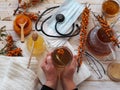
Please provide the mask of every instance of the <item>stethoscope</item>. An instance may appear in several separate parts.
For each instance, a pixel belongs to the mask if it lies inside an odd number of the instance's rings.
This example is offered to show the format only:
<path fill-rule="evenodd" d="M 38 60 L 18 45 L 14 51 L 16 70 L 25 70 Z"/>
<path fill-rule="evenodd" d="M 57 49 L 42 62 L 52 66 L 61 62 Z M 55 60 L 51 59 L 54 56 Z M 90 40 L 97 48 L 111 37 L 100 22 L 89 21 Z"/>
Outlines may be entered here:
<path fill-rule="evenodd" d="M 73 23 L 71 31 L 66 34 L 61 34 L 63 33 L 59 32 L 58 27 L 57 29 L 58 24 L 62 24 L 63 21 L 64 23 L 65 17 L 63 14 L 57 14 L 55 18 L 56 19 L 55 28 L 56 33 L 57 31 L 58 36 L 51 35 L 47 34 L 44 30 L 44 27 L 43 27 L 46 21 L 48 21 L 52 16 L 52 15 L 46 18 L 41 24 L 41 26 L 39 30 L 38 28 L 38 24 L 43 15 L 48 11 L 59 7 L 60 6 L 54 6 L 56 7 L 52 7 L 45 10 L 39 17 L 35 24 L 35 29 L 38 31 L 40 31 L 45 35 L 49 37 L 63 38 L 76 36 L 77 35 L 80 33 L 80 28 L 78 24 L 74 25 L 76 24 Z M 76 25 L 77 29 L 77 30 L 74 29 Z"/>

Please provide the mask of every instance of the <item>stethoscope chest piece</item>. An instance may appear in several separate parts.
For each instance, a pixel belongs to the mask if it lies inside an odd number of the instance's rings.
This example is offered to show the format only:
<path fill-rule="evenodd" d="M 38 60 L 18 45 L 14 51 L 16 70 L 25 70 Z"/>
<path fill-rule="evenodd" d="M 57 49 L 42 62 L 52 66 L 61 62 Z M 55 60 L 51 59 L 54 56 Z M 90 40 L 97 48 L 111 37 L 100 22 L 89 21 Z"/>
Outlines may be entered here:
<path fill-rule="evenodd" d="M 65 20 L 65 16 L 62 14 L 57 14 L 56 17 L 56 21 L 59 22 L 63 22 Z"/>

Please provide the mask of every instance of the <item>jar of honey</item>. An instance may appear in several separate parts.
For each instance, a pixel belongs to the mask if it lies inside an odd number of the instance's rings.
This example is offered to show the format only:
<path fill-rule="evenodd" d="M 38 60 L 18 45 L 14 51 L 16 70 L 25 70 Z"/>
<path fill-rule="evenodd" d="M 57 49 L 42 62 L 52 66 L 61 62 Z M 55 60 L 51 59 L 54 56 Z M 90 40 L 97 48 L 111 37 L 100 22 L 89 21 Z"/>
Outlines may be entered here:
<path fill-rule="evenodd" d="M 32 53 L 34 54 L 32 55 L 37 57 L 44 53 L 46 50 L 46 44 L 44 39 L 42 35 L 39 34 L 37 40 L 35 41 L 33 41 L 32 36 L 32 34 L 30 34 L 27 39 L 26 42 L 27 48 L 29 52 L 31 52 L 33 43 L 34 43 L 34 47 L 32 48 L 34 48 Z"/>
<path fill-rule="evenodd" d="M 118 14 L 120 10 L 119 2 L 118 2 L 115 0 L 105 0 L 102 5 L 102 9 L 103 13 L 105 16 L 106 17 L 110 18 L 115 16 L 118 15 Z"/>
<path fill-rule="evenodd" d="M 21 36 L 21 28 L 19 24 L 21 23 L 19 22 L 23 22 L 26 21 L 26 23 L 24 27 L 24 34 L 25 36 L 29 35 L 32 30 L 32 22 L 29 17 L 26 16 L 22 14 L 18 14 L 20 15 L 17 15 L 13 23 L 13 27 L 15 32 L 20 36 Z"/>

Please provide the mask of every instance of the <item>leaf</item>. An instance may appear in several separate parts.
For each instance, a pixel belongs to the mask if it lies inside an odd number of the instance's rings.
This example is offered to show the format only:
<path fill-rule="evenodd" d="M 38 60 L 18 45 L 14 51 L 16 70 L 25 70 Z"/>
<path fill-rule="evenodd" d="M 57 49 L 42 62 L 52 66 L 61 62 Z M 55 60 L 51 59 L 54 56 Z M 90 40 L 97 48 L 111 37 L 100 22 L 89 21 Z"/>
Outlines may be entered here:
<path fill-rule="evenodd" d="M 5 30 L 6 26 L 4 26 L 0 28 L 0 30 Z"/>

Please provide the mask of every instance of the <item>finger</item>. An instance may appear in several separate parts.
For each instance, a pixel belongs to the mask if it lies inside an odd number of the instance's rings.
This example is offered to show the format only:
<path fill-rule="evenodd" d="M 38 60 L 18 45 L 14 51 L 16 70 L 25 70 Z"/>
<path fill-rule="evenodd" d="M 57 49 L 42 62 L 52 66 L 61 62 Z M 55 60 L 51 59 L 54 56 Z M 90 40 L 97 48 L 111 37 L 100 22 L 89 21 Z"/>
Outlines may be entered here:
<path fill-rule="evenodd" d="M 77 56 L 74 56 L 72 61 L 71 64 L 72 66 L 77 67 Z"/>
<path fill-rule="evenodd" d="M 48 52 L 47 56 L 51 55 L 52 53 L 53 52 Z"/>
<path fill-rule="evenodd" d="M 52 65 L 52 59 L 50 54 L 47 58 L 47 64 Z"/>
<path fill-rule="evenodd" d="M 45 67 L 46 65 L 45 64 L 41 64 L 41 67 L 44 72 L 45 72 Z"/>
<path fill-rule="evenodd" d="M 43 61 L 44 64 L 47 64 L 47 58 L 52 54 L 48 53 Z"/>
<path fill-rule="evenodd" d="M 47 64 L 47 59 L 48 55 L 46 55 L 46 56 L 42 62 L 41 66 L 40 64 L 41 68 L 42 68 L 46 66 Z"/>

